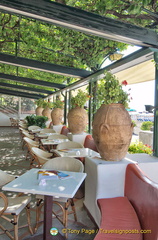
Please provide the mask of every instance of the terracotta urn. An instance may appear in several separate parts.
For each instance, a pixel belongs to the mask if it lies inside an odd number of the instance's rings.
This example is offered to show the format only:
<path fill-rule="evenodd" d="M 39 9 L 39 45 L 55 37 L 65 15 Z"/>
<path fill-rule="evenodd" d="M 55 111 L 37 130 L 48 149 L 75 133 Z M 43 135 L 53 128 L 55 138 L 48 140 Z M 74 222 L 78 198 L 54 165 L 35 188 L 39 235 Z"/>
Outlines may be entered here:
<path fill-rule="evenodd" d="M 59 108 L 54 108 L 51 113 L 51 117 L 53 125 L 60 125 L 63 119 L 63 115 L 64 113 L 63 109 Z"/>
<path fill-rule="evenodd" d="M 96 144 L 98 150 L 101 156 L 104 160 L 111 161 L 118 161 L 122 160 L 125 156 L 128 150 L 131 141 L 133 130 L 133 124 L 130 117 L 129 113 L 126 110 L 122 104 L 110 104 L 108 105 L 102 104 L 94 116 L 93 126 L 93 130 L 92 135 Z"/>
<path fill-rule="evenodd" d="M 45 107 L 47 108 L 44 108 L 43 112 L 42 110 L 42 115 L 49 118 L 47 119 L 50 120 L 51 120 L 51 109 L 49 107 Z"/>
<path fill-rule="evenodd" d="M 78 107 L 71 109 L 68 114 L 67 119 L 68 117 L 68 127 L 70 131 L 71 132 L 73 133 L 71 134 L 79 134 L 83 133 L 87 125 L 88 121 L 88 115 L 85 109 Z"/>
<path fill-rule="evenodd" d="M 35 110 L 36 115 L 41 116 L 42 116 L 42 112 L 44 109 L 43 108 L 39 106 L 39 108 L 38 106 Z"/>

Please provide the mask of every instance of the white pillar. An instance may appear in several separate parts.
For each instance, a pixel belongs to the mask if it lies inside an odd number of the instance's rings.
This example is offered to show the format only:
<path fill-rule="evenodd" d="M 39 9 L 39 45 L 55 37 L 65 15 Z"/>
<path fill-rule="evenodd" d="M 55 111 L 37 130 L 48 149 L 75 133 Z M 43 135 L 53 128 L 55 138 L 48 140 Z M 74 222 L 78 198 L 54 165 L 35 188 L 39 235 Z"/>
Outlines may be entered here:
<path fill-rule="evenodd" d="M 18 100 L 19 103 L 18 108 L 18 118 L 20 121 L 21 115 L 21 97 L 18 98 L 19 102 Z"/>

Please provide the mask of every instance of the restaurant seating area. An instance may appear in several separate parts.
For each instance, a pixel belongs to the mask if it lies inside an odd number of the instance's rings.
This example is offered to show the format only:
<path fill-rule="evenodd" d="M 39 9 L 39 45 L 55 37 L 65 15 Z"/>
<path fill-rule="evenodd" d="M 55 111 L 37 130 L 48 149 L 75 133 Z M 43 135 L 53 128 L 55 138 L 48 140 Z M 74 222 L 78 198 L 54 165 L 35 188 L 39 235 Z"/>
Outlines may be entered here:
<path fill-rule="evenodd" d="M 30 161 L 26 157 L 28 149 L 25 143 L 22 150 L 22 140 L 23 138 L 18 128 L 2 127 L 4 128 L 0 128 L 0 146 L 1 150 L 0 154 L 1 158 L 1 169 L 5 174 L 8 173 L 12 181 L 12 175 L 16 177 L 22 175 L 30 169 Z M 68 232 L 68 239 L 94 239 L 95 233 L 91 234 L 84 233 L 86 232 L 81 232 L 82 228 L 88 230 L 96 229 L 96 225 L 92 222 L 87 213 L 83 205 L 83 198 L 82 189 L 80 189 L 75 196 L 74 200 L 77 217 L 77 222 L 74 220 L 74 214 L 68 215 L 68 219 L 67 224 L 69 229 L 72 230 L 72 233 Z M 43 231 L 43 224 L 41 221 L 43 217 L 41 213 L 40 224 L 33 236 L 29 234 L 27 220 L 25 211 L 23 210 L 20 215 L 19 222 L 19 239 L 36 239 L 33 237 L 39 236 Z M 36 207 L 37 201 L 36 196 L 31 194 L 25 195 L 31 199 L 30 203 L 31 225 L 33 232 L 36 225 Z M 64 237 L 66 235 L 62 233 L 63 225 L 55 218 L 53 218 L 53 226 L 57 228 Z M 15 196 L 24 195 L 16 192 L 3 191 L 5 195 L 10 197 Z M 12 224 L 8 223 L 4 220 L 4 227 L 11 229 L 11 233 L 13 234 L 13 228 Z M 0 230 L 0 239 L 8 240 L 8 236 Z M 54 210 L 58 210 L 59 211 L 57 206 L 54 206 Z M 80 231 L 80 234 L 77 234 L 77 230 L 81 230 Z M 78 162 L 83 165 L 79 160 L 75 160 Z M 9 181 L 9 177 L 7 182 L 3 183 L 3 185 Z"/>
<path fill-rule="evenodd" d="M 65 134 L 57 133 L 52 129 L 43 129 L 33 126 L 27 128 L 26 123 L 20 121 L 18 127 L 12 128 L 0 128 L 1 167 L 0 172 L 0 185 L 1 189 L 0 198 L 0 208 L 2 221 L 0 225 L 0 239 L 24 240 L 31 239 L 46 239 L 50 232 L 52 226 L 59 231 L 59 239 L 74 239 L 101 240 L 105 239 L 146 240 L 157 240 L 157 236 L 158 232 L 156 223 L 158 219 L 157 209 L 158 205 L 158 188 L 157 179 L 153 174 L 153 170 L 158 163 L 157 159 L 152 156 L 145 155 L 127 154 L 125 158 L 120 161 L 106 161 L 102 159 L 95 145 L 94 139 L 91 134 L 84 135 L 85 139 L 83 143 L 71 141 Z M 68 172 L 68 178 L 64 180 L 58 179 L 58 182 L 49 181 L 46 176 L 48 172 L 58 173 Z M 125 232 L 119 233 L 115 231 L 131 231 L 134 229 L 136 232 L 128 234 Z M 39 179 L 39 168 L 44 177 Z M 9 214 L 14 215 L 14 219 L 8 217 Z M 149 231 L 144 233 L 140 230 Z M 150 222 L 145 220 L 151 218 Z M 49 220 L 53 221 L 53 225 Z"/>

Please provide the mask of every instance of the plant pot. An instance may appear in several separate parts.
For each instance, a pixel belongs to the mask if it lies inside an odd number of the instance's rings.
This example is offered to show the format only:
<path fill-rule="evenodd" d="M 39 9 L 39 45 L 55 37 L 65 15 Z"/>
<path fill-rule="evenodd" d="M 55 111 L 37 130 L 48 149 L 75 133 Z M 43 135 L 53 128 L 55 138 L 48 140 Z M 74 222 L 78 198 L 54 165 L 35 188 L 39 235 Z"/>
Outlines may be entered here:
<path fill-rule="evenodd" d="M 42 112 L 44 109 L 43 108 L 39 106 L 40 107 L 37 107 L 35 111 L 36 115 L 40 116 L 44 116 L 42 114 Z"/>
<path fill-rule="evenodd" d="M 85 109 L 78 107 L 71 109 L 68 114 L 67 119 L 68 117 L 68 127 L 71 133 L 74 134 L 79 134 L 83 133 L 87 125 L 88 119 L 88 115 Z"/>
<path fill-rule="evenodd" d="M 118 161 L 122 160 L 125 156 L 128 150 L 131 141 L 133 130 L 133 124 L 130 117 L 129 113 L 126 110 L 122 104 L 111 104 L 107 105 L 103 104 L 102 105 L 98 110 L 94 116 L 93 127 L 93 131 L 92 135 L 96 144 L 98 150 L 101 156 L 104 160 L 113 161 Z"/>
<path fill-rule="evenodd" d="M 62 121 L 63 117 L 63 112 L 64 114 L 63 109 L 59 108 L 54 108 L 51 113 L 51 117 L 53 125 L 60 125 Z"/>
<path fill-rule="evenodd" d="M 47 107 L 42 111 L 42 115 L 48 117 L 48 120 L 51 120 L 51 109 L 48 107 Z"/>

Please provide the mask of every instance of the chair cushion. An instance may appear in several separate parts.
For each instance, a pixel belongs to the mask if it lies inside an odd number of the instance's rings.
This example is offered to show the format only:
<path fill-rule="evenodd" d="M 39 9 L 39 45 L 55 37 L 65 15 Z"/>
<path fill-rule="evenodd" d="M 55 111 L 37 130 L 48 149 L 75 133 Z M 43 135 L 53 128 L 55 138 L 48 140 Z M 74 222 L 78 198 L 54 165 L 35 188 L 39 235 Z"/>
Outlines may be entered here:
<path fill-rule="evenodd" d="M 1 170 L 0 171 L 0 187 L 1 187 L 6 184 L 12 181 L 17 177 L 9 174 L 8 174 L 5 172 Z"/>
<path fill-rule="evenodd" d="M 6 214 L 4 213 L 9 214 L 7 213 L 11 214 L 15 214 L 18 215 L 26 206 L 31 200 L 31 197 L 25 196 L 21 196 L 23 197 L 7 197 L 8 201 L 8 206 L 6 210 L 5 210 L 3 214 Z M 0 199 L 0 211 L 2 210 L 4 206 L 4 202 L 3 199 Z"/>
<path fill-rule="evenodd" d="M 102 218 L 101 219 L 101 225 L 98 233 L 95 238 L 95 240 L 112 240 L 110 239 L 117 240 L 142 240 L 143 238 L 142 234 L 140 232 L 141 229 L 139 221 L 135 211 L 133 207 L 129 201 L 126 197 L 117 197 L 115 198 L 99 199 L 98 202 L 99 207 L 101 211 Z M 111 229 L 111 232 L 107 232 L 110 231 Z"/>

